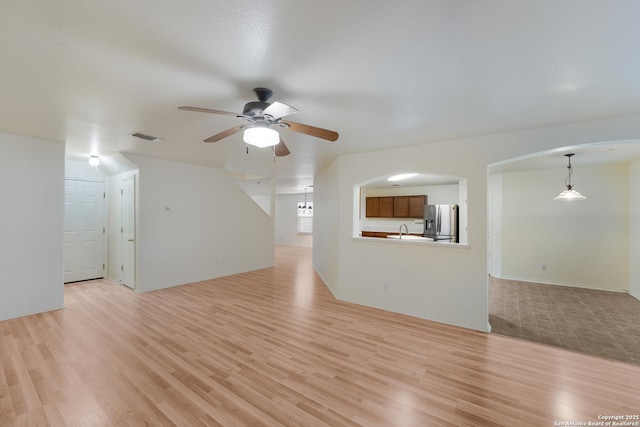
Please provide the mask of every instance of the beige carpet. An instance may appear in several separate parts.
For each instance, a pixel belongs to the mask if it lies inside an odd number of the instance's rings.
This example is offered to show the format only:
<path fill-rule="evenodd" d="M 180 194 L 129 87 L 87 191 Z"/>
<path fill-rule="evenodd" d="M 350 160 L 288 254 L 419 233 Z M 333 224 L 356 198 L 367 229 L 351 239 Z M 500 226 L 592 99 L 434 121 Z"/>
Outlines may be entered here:
<path fill-rule="evenodd" d="M 572 287 L 532 283 L 498 279 L 491 277 L 489 289 L 489 318 L 493 333 L 519 338 L 633 364 L 640 365 L 640 301 L 625 293 L 594 290 Z"/>

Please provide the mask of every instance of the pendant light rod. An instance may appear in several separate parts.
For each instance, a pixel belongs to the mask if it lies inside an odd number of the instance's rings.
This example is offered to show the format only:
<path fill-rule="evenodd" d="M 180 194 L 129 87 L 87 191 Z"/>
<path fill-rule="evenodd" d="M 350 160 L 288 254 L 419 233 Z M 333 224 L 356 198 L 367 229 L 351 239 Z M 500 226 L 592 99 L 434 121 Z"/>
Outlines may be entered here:
<path fill-rule="evenodd" d="M 575 153 L 568 153 L 570 154 L 565 154 L 568 160 L 568 165 L 567 167 L 568 171 L 568 175 L 566 179 L 565 180 L 565 184 L 568 190 L 572 189 L 571 181 L 571 177 L 573 172 L 571 162 L 571 157 L 575 155 Z"/>

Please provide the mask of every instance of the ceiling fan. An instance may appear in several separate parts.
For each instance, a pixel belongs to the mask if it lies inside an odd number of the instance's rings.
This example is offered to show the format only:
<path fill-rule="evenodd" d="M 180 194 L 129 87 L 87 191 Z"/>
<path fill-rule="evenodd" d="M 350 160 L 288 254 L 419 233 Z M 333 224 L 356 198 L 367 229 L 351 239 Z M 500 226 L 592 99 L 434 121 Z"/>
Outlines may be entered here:
<path fill-rule="evenodd" d="M 241 114 L 204 108 L 185 106 L 178 107 L 178 109 L 183 110 L 233 116 L 247 120 L 248 124 L 239 125 L 207 138 L 203 142 L 217 142 L 240 131 L 244 131 L 243 139 L 246 143 L 260 147 L 274 146 L 275 156 L 285 156 L 291 153 L 277 131 L 273 128 L 278 127 L 313 136 L 333 142 L 337 140 L 339 136 L 337 132 L 282 119 L 299 111 L 295 108 L 280 102 L 267 102 L 273 93 L 269 88 L 255 88 L 254 91 L 259 100 L 250 102 L 245 105 Z"/>

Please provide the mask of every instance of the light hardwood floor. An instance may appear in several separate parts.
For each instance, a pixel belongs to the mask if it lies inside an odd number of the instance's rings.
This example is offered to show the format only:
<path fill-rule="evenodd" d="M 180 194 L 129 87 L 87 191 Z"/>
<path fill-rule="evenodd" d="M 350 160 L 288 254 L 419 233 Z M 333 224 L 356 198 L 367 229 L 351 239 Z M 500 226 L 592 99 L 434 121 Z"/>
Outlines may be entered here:
<path fill-rule="evenodd" d="M 139 295 L 128 289 L 103 280 L 66 286 L 65 298 L 67 309 L 0 322 L 0 426 L 174 425 L 273 426 L 280 425 L 317 426 L 552 426 L 559 421 L 598 421 L 598 415 L 632 415 L 640 413 L 640 368 L 511 338 L 462 329 L 335 300 L 312 269 L 309 249 L 278 247 L 276 267 Z"/>

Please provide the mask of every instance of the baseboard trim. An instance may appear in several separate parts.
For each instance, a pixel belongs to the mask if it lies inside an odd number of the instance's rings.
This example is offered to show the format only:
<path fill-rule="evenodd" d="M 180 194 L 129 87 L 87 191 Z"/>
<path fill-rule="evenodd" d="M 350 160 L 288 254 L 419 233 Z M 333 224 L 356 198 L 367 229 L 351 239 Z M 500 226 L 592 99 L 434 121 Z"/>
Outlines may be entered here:
<path fill-rule="evenodd" d="M 625 289 L 604 288 L 598 287 L 582 284 L 578 284 L 564 283 L 548 281 L 536 280 L 504 276 L 490 275 L 493 277 L 504 280 L 509 280 L 522 282 L 529 283 L 535 283 L 551 285 L 571 287 L 596 290 L 617 292 L 622 293 L 627 293 L 631 294 L 629 290 Z"/>

